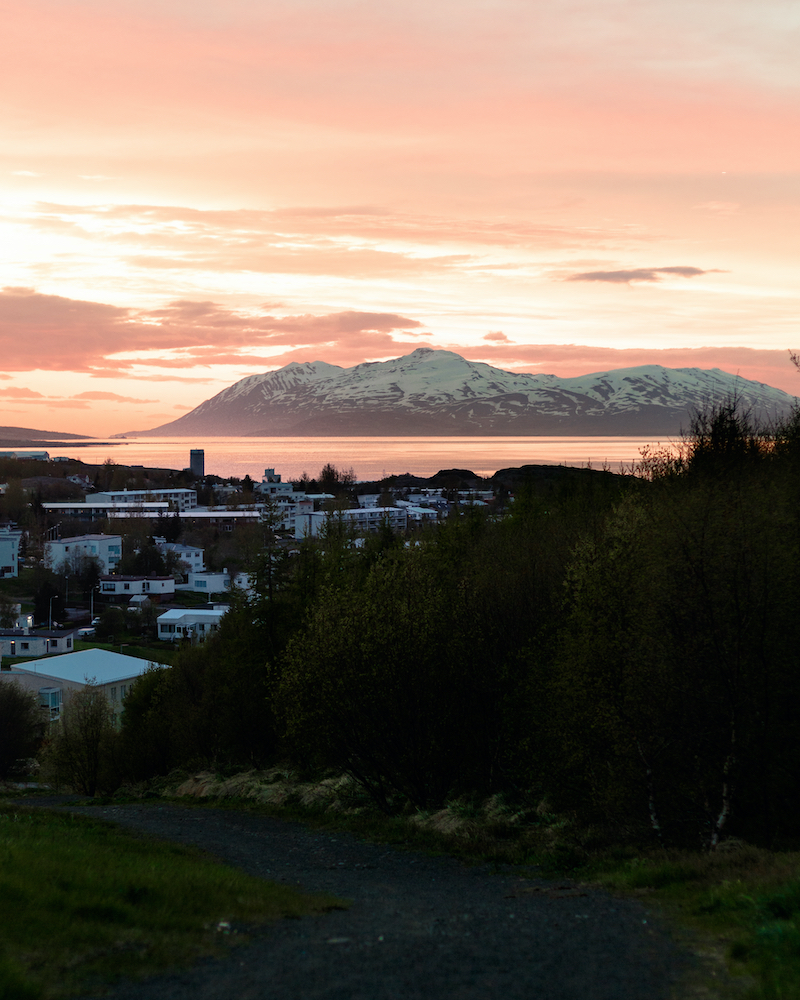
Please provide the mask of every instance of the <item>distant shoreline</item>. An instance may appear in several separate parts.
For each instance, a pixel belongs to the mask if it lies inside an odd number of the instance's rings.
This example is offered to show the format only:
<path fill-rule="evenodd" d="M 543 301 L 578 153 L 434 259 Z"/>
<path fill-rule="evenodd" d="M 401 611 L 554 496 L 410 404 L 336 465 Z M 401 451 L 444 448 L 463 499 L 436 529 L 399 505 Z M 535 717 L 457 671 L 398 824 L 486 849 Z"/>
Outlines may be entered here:
<path fill-rule="evenodd" d="M 126 443 L 121 441 L 96 441 L 91 439 L 81 440 L 67 439 L 69 440 L 55 439 L 38 439 L 34 440 L 26 439 L 0 439 L 0 450 L 26 449 L 31 450 L 45 450 L 49 448 L 82 448 L 100 446 L 116 446 Z"/>

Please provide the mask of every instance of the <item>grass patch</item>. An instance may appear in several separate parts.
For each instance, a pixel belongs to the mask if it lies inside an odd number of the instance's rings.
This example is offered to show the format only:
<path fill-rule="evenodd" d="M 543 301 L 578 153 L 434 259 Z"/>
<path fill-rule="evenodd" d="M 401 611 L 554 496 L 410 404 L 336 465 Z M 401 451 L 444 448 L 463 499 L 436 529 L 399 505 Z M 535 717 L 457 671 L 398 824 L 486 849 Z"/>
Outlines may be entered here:
<path fill-rule="evenodd" d="M 22 808 L 0 803 L 0 896 L 5 914 L 0 925 L 0 996 L 5 1000 L 48 1000 L 99 989 L 118 976 L 140 977 L 214 953 L 226 944 L 244 939 L 248 928 L 274 919 L 320 912 L 345 905 L 329 896 L 312 896 L 250 876 L 220 864 L 196 850 L 144 838 L 101 821 L 65 813 Z"/>
<path fill-rule="evenodd" d="M 715 954 L 734 976 L 732 990 L 720 995 L 746 997 L 750 1000 L 783 1000 L 800 997 L 800 852 L 771 852 L 731 840 L 714 853 L 654 851 L 625 859 L 598 857 L 584 866 L 584 876 L 611 890 L 647 896 L 648 903 L 656 903 L 680 927 L 689 928 L 707 954 Z"/>

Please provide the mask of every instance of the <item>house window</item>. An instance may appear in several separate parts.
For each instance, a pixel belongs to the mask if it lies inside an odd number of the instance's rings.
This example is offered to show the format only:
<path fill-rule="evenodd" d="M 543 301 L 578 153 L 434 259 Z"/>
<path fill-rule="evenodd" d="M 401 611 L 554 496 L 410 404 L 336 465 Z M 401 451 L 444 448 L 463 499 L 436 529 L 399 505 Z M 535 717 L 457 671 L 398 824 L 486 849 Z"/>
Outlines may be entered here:
<path fill-rule="evenodd" d="M 58 646 L 58 639 L 50 639 L 50 644 L 52 648 L 57 648 Z"/>
<path fill-rule="evenodd" d="M 28 650 L 29 648 L 29 643 L 27 642 L 21 642 L 21 649 L 24 650 Z"/>
<path fill-rule="evenodd" d="M 126 696 L 127 686 L 123 684 L 123 685 L 120 686 L 120 699 L 122 700 Z"/>
<path fill-rule="evenodd" d="M 72 644 L 72 638 L 68 637 L 66 641 L 66 646 L 68 649 L 71 648 Z"/>
<path fill-rule="evenodd" d="M 130 589 L 130 585 L 129 583 L 125 583 L 124 585 L 124 589 L 125 591 L 129 591 Z"/>
<path fill-rule="evenodd" d="M 117 694 L 116 689 L 116 687 L 112 687 L 110 690 L 110 694 L 111 698 L 112 701 L 116 701 Z"/>
<path fill-rule="evenodd" d="M 102 588 L 104 592 L 115 592 L 116 583 L 111 582 L 109 583 L 103 583 Z"/>

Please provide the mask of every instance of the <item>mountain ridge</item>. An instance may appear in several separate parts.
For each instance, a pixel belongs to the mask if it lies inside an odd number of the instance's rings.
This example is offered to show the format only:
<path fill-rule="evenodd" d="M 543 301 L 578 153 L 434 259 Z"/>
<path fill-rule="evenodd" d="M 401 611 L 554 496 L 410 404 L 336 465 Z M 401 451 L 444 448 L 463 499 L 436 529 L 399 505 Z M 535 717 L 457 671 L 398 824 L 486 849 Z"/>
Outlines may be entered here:
<path fill-rule="evenodd" d="M 367 362 L 345 369 L 323 361 L 293 362 L 276 371 L 245 377 L 174 421 L 147 431 L 127 432 L 139 436 L 324 436 L 613 435 L 678 433 L 694 412 L 711 403 L 735 397 L 759 419 L 775 419 L 787 414 L 797 399 L 781 390 L 715 369 L 671 369 L 656 365 L 617 369 L 568 378 L 545 374 L 514 373 L 465 359 L 452 351 L 418 348 L 408 355 L 382 362 Z"/>
<path fill-rule="evenodd" d="M 12 426 L 0 426 L 0 442 L 5 442 L 11 440 L 23 440 L 33 442 L 48 442 L 68 439 L 73 440 L 90 440 L 86 435 L 63 432 L 55 432 Z"/>

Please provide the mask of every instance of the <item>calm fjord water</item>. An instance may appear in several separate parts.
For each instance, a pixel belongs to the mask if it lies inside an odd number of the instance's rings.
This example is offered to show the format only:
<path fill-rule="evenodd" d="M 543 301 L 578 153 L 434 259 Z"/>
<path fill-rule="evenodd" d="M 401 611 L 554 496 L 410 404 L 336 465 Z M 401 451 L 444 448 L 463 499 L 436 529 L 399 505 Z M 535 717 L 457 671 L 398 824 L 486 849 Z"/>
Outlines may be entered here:
<path fill-rule="evenodd" d="M 181 469 L 188 467 L 190 449 L 204 448 L 206 473 L 226 477 L 250 477 L 260 480 L 266 467 L 272 467 L 286 480 L 298 477 L 305 471 L 314 478 L 327 461 L 342 469 L 353 468 L 359 480 L 371 480 L 406 472 L 425 477 L 448 468 L 468 469 L 481 476 L 490 476 L 500 469 L 528 464 L 559 464 L 600 467 L 606 463 L 614 472 L 638 462 L 642 447 L 658 443 L 650 437 L 394 437 L 266 438 L 218 437 L 201 439 L 187 438 L 129 438 L 112 443 L 89 443 L 84 447 L 48 448 L 51 457 L 70 456 L 91 464 L 99 464 L 109 458 L 120 464 Z"/>

